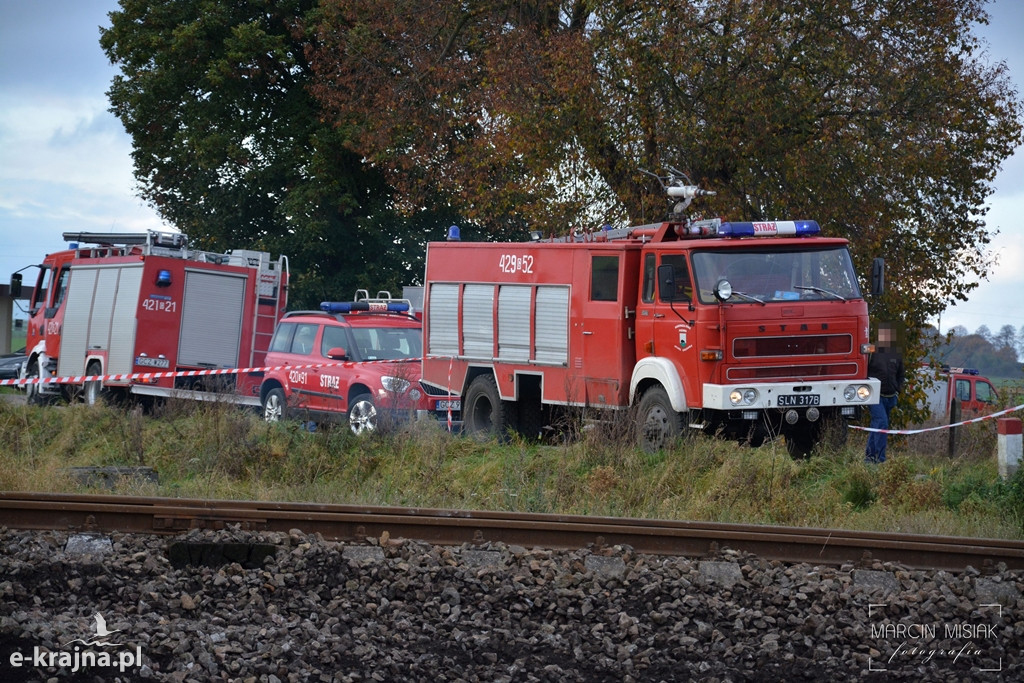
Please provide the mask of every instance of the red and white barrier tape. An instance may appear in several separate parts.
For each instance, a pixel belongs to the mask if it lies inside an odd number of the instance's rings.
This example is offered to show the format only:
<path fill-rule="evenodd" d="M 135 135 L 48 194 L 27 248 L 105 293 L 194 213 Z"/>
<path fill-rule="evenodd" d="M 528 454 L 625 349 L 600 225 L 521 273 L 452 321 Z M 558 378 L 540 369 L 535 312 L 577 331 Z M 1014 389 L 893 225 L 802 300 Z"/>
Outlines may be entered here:
<path fill-rule="evenodd" d="M 341 361 L 332 363 L 316 363 L 312 364 L 245 368 L 234 368 L 207 370 L 173 371 L 161 372 L 128 373 L 104 375 L 29 378 L 20 379 L 0 380 L 0 386 L 21 386 L 39 384 L 82 384 L 87 382 L 144 380 L 177 377 L 192 377 L 209 376 L 280 370 L 301 370 L 322 367 L 330 367 L 344 365 Z"/>
<path fill-rule="evenodd" d="M 451 357 L 450 359 L 446 389 L 449 395 L 452 395 L 451 386 L 451 378 L 453 369 L 454 357 Z M 451 401 L 449 399 L 447 413 L 447 428 L 450 433 L 452 430 L 453 422 L 453 418 L 451 405 Z"/>
<path fill-rule="evenodd" d="M 926 428 L 910 430 L 893 430 L 872 428 L 852 425 L 848 425 L 849 428 L 863 431 L 890 434 L 909 435 L 952 428 L 993 419 L 1017 411 L 1024 410 L 1024 403 L 1015 407 L 1009 408 L 998 412 L 952 424 Z"/>

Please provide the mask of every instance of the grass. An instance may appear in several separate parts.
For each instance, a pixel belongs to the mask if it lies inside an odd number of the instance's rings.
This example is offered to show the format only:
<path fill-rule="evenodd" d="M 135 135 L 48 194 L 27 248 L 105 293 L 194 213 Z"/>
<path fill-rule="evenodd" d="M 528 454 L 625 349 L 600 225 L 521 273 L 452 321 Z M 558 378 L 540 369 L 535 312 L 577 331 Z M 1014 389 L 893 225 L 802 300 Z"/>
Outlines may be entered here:
<path fill-rule="evenodd" d="M 0 402 L 0 490 L 90 492 L 69 475 L 69 467 L 148 465 L 159 472 L 159 484 L 122 481 L 116 492 L 132 495 L 300 501 L 697 520 L 1024 539 L 1024 471 L 1009 482 L 999 482 L 995 460 L 995 423 L 981 423 L 962 430 L 957 458 L 945 456 L 945 432 L 890 439 L 890 461 L 877 467 L 863 464 L 864 433 L 852 433 L 845 448 L 822 452 L 805 461 L 791 461 L 781 440 L 755 449 L 697 435 L 683 438 L 670 450 L 650 457 L 632 447 L 620 426 L 597 425 L 564 444 L 550 445 L 518 440 L 505 444 L 481 443 L 450 435 L 431 422 L 360 439 L 341 426 L 310 431 L 299 421 L 270 424 L 232 406 L 171 401 L 151 414 L 105 406 L 33 407 Z"/>

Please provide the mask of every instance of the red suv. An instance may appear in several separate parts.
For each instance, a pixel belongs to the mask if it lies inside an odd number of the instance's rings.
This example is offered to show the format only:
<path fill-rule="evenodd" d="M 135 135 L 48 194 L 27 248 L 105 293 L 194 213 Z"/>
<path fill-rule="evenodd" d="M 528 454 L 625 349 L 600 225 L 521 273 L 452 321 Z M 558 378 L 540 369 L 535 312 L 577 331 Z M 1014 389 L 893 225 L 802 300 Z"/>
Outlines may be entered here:
<path fill-rule="evenodd" d="M 291 415 L 307 415 L 312 419 L 330 419 L 345 415 L 353 432 L 358 434 L 376 429 L 379 419 L 395 419 L 424 416 L 438 410 L 438 397 L 427 396 L 420 385 L 422 345 L 421 322 L 412 315 L 410 301 L 403 299 L 393 299 L 385 292 L 378 293 L 378 298 L 369 298 L 367 290 L 359 290 L 352 302 L 322 302 L 320 311 L 300 311 L 288 313 L 278 322 L 266 359 L 267 372 L 261 385 L 260 394 L 265 420 L 275 421 Z"/>

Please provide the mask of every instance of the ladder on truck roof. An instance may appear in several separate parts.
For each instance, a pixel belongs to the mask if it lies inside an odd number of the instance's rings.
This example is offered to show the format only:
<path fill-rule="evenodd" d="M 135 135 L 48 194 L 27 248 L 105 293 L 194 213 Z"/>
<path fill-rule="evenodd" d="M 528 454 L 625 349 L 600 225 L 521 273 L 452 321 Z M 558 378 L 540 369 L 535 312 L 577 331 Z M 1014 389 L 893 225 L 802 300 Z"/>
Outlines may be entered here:
<path fill-rule="evenodd" d="M 87 232 L 64 232 L 62 236 L 65 241 L 73 243 L 83 243 L 111 247 L 143 246 L 145 254 L 156 253 L 162 253 L 168 250 L 177 250 L 184 254 L 188 244 L 187 234 L 149 230 L 143 233 L 109 233 Z"/>
<path fill-rule="evenodd" d="M 276 261 L 270 260 L 270 253 L 245 250 L 231 250 L 230 255 L 231 263 L 238 265 L 245 265 L 256 270 L 256 300 L 254 308 L 253 331 L 253 343 L 250 345 L 248 367 L 254 367 L 257 349 L 268 350 L 281 312 L 281 296 L 280 287 L 284 286 L 282 275 L 289 276 L 289 268 L 287 256 L 283 255 Z M 265 312 L 262 301 L 273 301 L 272 312 L 269 306 Z M 267 342 L 262 346 L 256 342 L 261 337 Z M 241 264 L 236 264 L 235 260 L 241 260 Z"/>

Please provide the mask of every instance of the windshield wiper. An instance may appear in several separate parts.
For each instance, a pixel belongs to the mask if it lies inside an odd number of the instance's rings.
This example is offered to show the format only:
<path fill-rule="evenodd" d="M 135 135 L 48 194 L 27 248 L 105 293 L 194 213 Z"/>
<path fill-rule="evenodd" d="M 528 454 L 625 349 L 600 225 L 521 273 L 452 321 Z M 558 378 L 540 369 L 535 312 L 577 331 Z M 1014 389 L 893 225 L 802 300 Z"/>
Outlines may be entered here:
<path fill-rule="evenodd" d="M 811 286 L 794 286 L 795 289 L 802 290 L 806 290 L 813 291 L 820 294 L 833 296 L 834 297 L 845 302 L 847 299 L 841 295 L 835 292 L 817 287 Z"/>
<path fill-rule="evenodd" d="M 734 295 L 740 296 L 751 301 L 757 302 L 763 306 L 766 305 L 766 302 L 758 298 L 739 291 L 733 290 L 732 293 Z"/>

